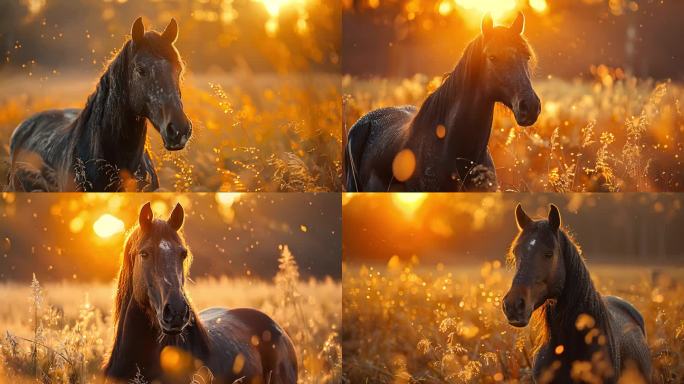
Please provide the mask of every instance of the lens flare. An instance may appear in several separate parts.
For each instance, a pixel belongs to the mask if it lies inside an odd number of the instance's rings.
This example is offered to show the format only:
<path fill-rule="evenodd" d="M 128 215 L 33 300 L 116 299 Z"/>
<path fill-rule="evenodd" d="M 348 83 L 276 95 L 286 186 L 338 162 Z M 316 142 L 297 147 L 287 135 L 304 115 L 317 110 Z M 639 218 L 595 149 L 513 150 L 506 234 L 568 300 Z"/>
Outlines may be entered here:
<path fill-rule="evenodd" d="M 123 221 L 114 216 L 110 214 L 103 214 L 93 225 L 93 229 L 96 234 L 100 237 L 104 239 L 111 237 L 116 234 L 124 232 L 125 227 Z"/>

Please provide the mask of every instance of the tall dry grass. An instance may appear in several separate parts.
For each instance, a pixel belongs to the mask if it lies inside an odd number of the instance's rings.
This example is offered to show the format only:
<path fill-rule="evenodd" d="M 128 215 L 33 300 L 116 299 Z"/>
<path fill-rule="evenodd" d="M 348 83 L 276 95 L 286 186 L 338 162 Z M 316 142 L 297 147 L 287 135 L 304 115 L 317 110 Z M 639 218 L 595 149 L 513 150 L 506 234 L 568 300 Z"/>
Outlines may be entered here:
<path fill-rule="evenodd" d="M 403 263 L 395 255 L 385 267 L 347 264 L 343 266 L 343 328 L 344 382 L 405 383 L 492 383 L 496 382 L 531 383 L 531 351 L 534 334 L 529 328 L 520 329 L 509 326 L 501 308 L 502 297 L 508 290 L 513 275 L 503 267 L 503 261 L 486 262 L 480 268 L 463 266 L 419 266 L 416 261 Z M 643 315 L 653 362 L 655 383 L 680 383 L 684 378 L 684 314 L 682 307 L 684 269 L 659 270 L 635 267 L 589 265 L 593 280 L 601 294 L 617 295 L 631 302 Z"/>
<path fill-rule="evenodd" d="M 602 66 L 591 69 L 595 79 L 588 81 L 569 81 L 552 78 L 534 80 L 533 85 L 542 100 L 542 111 L 537 123 L 527 129 L 517 126 L 511 112 L 504 107 L 497 105 L 489 146 L 495 163 L 501 189 L 505 191 L 548 191 L 552 192 L 619 191 L 684 191 L 684 170 L 681 163 L 684 152 L 684 119 L 680 103 L 684 95 L 684 86 L 667 81 L 658 82 L 626 76 L 619 71 Z M 371 110 L 387 106 L 410 104 L 419 106 L 428 94 L 440 84 L 441 77 L 416 76 L 404 79 L 387 79 L 383 78 L 361 79 L 345 76 L 343 80 L 343 126 L 348 130 L 359 117 Z"/>
<path fill-rule="evenodd" d="M 114 284 L 69 282 L 41 284 L 35 277 L 32 283 L 9 283 L 0 285 L 0 382 L 85 383 L 95 382 L 101 378 L 101 368 L 111 347 L 114 335 L 113 306 Z M 187 289 L 195 307 L 201 309 L 214 306 L 230 307 L 251 307 L 259 309 L 273 317 L 288 333 L 294 343 L 299 361 L 299 383 L 340 383 L 342 358 L 338 335 L 341 328 L 341 284 L 330 279 L 301 281 L 296 260 L 285 246 L 281 250 L 280 269 L 274 281 L 243 278 L 205 278 L 189 283 Z M 146 383 L 148 378 L 140 376 L 135 382 Z"/>
<path fill-rule="evenodd" d="M 240 71 L 230 74 L 212 75 L 188 74 L 182 88 L 184 110 L 193 122 L 193 136 L 185 150 L 173 153 L 164 150 L 160 137 L 150 125 L 148 145 L 159 177 L 161 190 L 182 191 L 333 191 L 341 189 L 341 137 L 339 76 L 323 74 L 254 74 L 247 71 Z M 62 75 L 44 81 L 5 73 L 0 76 L 0 189 L 7 183 L 10 135 L 20 122 L 37 112 L 59 108 L 82 108 L 88 95 L 93 91 L 97 75 Z"/>

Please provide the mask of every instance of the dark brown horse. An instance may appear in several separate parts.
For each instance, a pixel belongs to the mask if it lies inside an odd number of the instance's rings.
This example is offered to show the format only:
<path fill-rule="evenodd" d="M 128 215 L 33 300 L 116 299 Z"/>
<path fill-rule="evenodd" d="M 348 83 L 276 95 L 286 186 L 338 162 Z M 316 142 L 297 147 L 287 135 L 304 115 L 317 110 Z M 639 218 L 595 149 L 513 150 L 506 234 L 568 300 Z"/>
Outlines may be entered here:
<path fill-rule="evenodd" d="M 131 40 L 127 41 L 105 71 L 83 109 L 52 110 L 36 114 L 20 124 L 15 130 L 10 141 L 10 169 L 8 189 L 20 191 L 95 191 L 154 190 L 159 187 L 155 169 L 145 145 L 148 119 L 161 136 L 166 149 L 172 151 L 183 149 L 191 136 L 192 125 L 183 110 L 179 85 L 183 67 L 182 61 L 174 45 L 178 35 L 178 26 L 173 18 L 162 34 L 152 31 L 146 32 L 141 17 L 133 23 Z"/>
<path fill-rule="evenodd" d="M 461 59 L 451 73 L 446 76 L 441 86 L 428 96 L 419 110 L 413 106 L 389 107 L 373 111 L 360 118 L 349 131 L 345 151 L 346 191 L 435 191 L 496 190 L 498 186 L 493 161 L 488 149 L 495 102 L 500 102 L 512 110 L 519 125 L 528 126 L 535 122 L 540 112 L 540 101 L 532 87 L 530 79 L 530 62 L 534 54 L 522 35 L 524 28 L 524 17 L 521 12 L 510 27 L 494 27 L 491 16 L 485 16 L 482 23 L 482 33 L 468 45 Z M 401 176 L 393 171 L 393 166 L 405 169 Z"/>
<path fill-rule="evenodd" d="M 154 219 L 149 202 L 142 207 L 139 217 L 139 225 L 132 229 L 126 241 L 118 282 L 115 311 L 116 333 L 114 345 L 104 372 L 106 377 L 126 381 L 133 378 L 139 373 L 149 382 L 169 382 L 190 383 L 191 375 L 201 366 L 211 372 L 214 383 L 296 383 L 298 375 L 297 357 L 292 343 L 286 332 L 273 320 L 265 314 L 254 309 L 242 308 L 235 309 L 211 308 L 197 314 L 190 304 L 184 287 L 191 261 L 191 257 L 180 230 L 184 219 L 183 209 L 178 203 L 167 221 Z M 160 356 L 170 352 L 174 354 L 173 366 L 169 367 Z M 182 360 L 178 355 L 189 357 Z"/>
<path fill-rule="evenodd" d="M 625 370 L 642 377 L 646 382 L 650 381 L 651 375 L 650 353 L 647 345 L 643 319 L 638 310 L 625 300 L 614 296 L 602 296 L 595 288 L 577 245 L 561 227 L 561 218 L 558 209 L 552 204 L 546 220 L 532 220 L 519 205 L 515 208 L 519 232 L 510 248 L 510 261 L 515 264 L 516 272 L 510 289 L 503 299 L 503 310 L 510 324 L 516 327 L 526 327 L 534 311 L 539 332 L 535 349 L 533 372 L 535 381 L 549 383 L 592 382 L 611 383 L 616 382 Z"/>

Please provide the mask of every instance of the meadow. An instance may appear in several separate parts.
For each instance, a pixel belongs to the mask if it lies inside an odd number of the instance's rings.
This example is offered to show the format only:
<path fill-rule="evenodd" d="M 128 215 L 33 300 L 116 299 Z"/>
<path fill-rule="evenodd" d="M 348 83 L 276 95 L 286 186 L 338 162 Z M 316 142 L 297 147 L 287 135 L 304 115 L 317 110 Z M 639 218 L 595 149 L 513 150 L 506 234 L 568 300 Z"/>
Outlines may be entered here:
<path fill-rule="evenodd" d="M 0 284 L 0 382 L 83 383 L 98 382 L 106 355 L 110 350 L 114 335 L 112 314 L 115 282 L 53 282 L 42 284 L 35 275 L 33 282 L 15 282 Z M 188 283 L 187 290 L 195 308 L 199 310 L 212 306 L 257 308 L 272 316 L 290 335 L 297 351 L 300 383 L 340 383 L 342 358 L 338 335 L 341 327 L 341 284 L 331 279 L 302 281 L 299 277 L 296 260 L 282 257 L 279 272 L 272 281 L 248 277 L 234 278 L 220 277 L 199 279 Z M 198 375 L 199 383 L 211 383 Z M 145 379 L 141 377 L 135 383 L 146 383 Z"/>
<path fill-rule="evenodd" d="M 352 383 L 372 382 L 377 383 L 531 383 L 532 335 L 529 328 L 520 329 L 509 326 L 501 309 L 501 301 L 510 284 L 512 273 L 499 261 L 486 262 L 480 266 L 420 265 L 416 255 L 409 261 L 402 261 L 394 255 L 386 265 L 369 266 L 358 263 L 343 263 L 343 324 L 342 341 L 344 361 L 344 381 Z M 595 285 L 602 294 L 618 295 L 628 300 L 640 310 L 645 320 L 647 336 L 653 361 L 654 383 L 680 383 L 684 378 L 684 318 L 681 299 L 684 295 L 684 271 L 680 268 L 651 268 L 594 264 L 588 263 Z"/>
<path fill-rule="evenodd" d="M 592 79 L 565 80 L 551 77 L 533 79 L 533 86 L 542 100 L 542 111 L 537 122 L 531 128 L 518 127 L 511 112 L 503 106 L 496 106 L 489 147 L 493 157 L 502 191 L 594 192 L 599 191 L 680 191 L 684 189 L 684 176 L 682 169 L 684 122 L 680 102 L 684 94 L 684 86 L 670 81 L 657 81 L 626 76 L 621 70 L 600 65 L 591 69 Z M 428 94 L 441 83 L 441 77 L 419 75 L 404 79 L 370 78 L 363 79 L 347 76 L 343 78 L 343 123 L 345 134 L 358 118 L 371 110 L 388 106 L 409 104 L 419 106 Z"/>
<path fill-rule="evenodd" d="M 151 151 L 160 182 L 160 190 L 189 192 L 200 191 L 333 191 L 341 189 L 341 145 L 339 76 L 318 73 L 256 74 L 247 70 L 238 70 L 229 74 L 223 73 L 214 75 L 187 73 L 182 88 L 184 110 L 193 122 L 193 137 L 184 151 L 172 152 L 165 151 L 158 133 L 149 125 L 147 146 Z M 98 75 L 94 73 L 88 75 L 56 72 L 47 76 L 31 75 L 6 71 L 0 74 L 0 187 L 6 185 L 9 162 L 9 138 L 18 124 L 34 113 L 54 108 L 82 108 L 89 94 L 94 90 Z"/>

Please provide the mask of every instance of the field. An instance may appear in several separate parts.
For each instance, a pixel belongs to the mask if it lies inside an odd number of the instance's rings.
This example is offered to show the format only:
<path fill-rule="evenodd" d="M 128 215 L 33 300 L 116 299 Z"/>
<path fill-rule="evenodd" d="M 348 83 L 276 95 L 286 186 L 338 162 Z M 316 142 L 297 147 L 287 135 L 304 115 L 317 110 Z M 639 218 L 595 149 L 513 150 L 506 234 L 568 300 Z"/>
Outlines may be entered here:
<path fill-rule="evenodd" d="M 455 383 L 530 382 L 531 333 L 528 328 L 520 330 L 508 325 L 501 309 L 501 299 L 508 289 L 512 275 L 499 261 L 487 262 L 480 267 L 418 266 L 416 262 L 404 263 L 394 256 L 386 266 L 369 267 L 361 264 L 344 264 L 343 328 L 344 381 L 354 383 L 368 382 L 391 383 Z M 683 270 L 670 268 L 666 271 L 649 268 L 589 264 L 595 284 L 600 293 L 618 295 L 630 301 L 640 310 L 646 322 L 646 330 L 653 360 L 655 383 L 680 383 L 684 378 L 684 317 L 681 299 L 684 295 Z"/>
<path fill-rule="evenodd" d="M 151 127 L 148 132 L 148 143 L 160 181 L 161 189 L 173 191 L 329 191 L 340 190 L 341 165 L 340 161 L 341 145 L 339 76 L 324 74 L 255 74 L 244 70 L 228 74 L 215 75 L 187 74 L 182 89 L 184 110 L 193 122 L 193 136 L 185 150 L 172 153 L 164 150 L 158 133 Z M 34 113 L 52 108 L 82 108 L 88 95 L 93 91 L 98 75 L 56 74 L 49 78 L 0 72 L 0 188 L 5 186 L 8 169 L 10 135 L 19 123 Z"/>
<path fill-rule="evenodd" d="M 589 192 L 594 191 L 680 191 L 684 189 L 684 176 L 682 169 L 684 122 L 680 102 L 684 94 L 684 86 L 667 81 L 659 82 L 626 76 L 620 71 L 601 66 L 592 69 L 594 80 L 570 81 L 553 78 L 535 79 L 532 84 L 542 100 L 542 112 L 536 124 L 529 128 L 518 127 L 511 112 L 504 107 L 496 108 L 489 147 L 495 162 L 501 191 Z M 441 77 L 416 76 L 404 79 L 386 79 L 382 78 L 360 79 L 348 76 L 343 77 L 343 123 L 346 132 L 360 116 L 373 109 L 387 106 L 410 104 L 419 106 L 429 92 L 440 84 Z"/>
<path fill-rule="evenodd" d="M 66 282 L 41 284 L 35 280 L 27 283 L 8 283 L 0 285 L 0 376 L 0 382 L 84 383 L 97 382 L 105 356 L 110 350 L 114 332 L 112 320 L 114 283 L 80 283 Z M 200 310 L 212 306 L 257 308 L 272 316 L 288 333 L 294 342 L 299 360 L 300 383 L 328 383 L 339 382 L 341 373 L 341 349 L 338 335 L 341 325 L 341 284 L 328 279 L 321 281 L 299 281 L 296 266 L 282 262 L 280 272 L 273 281 L 242 278 L 229 279 L 224 277 L 201 279 L 189 285 L 188 290 L 195 307 Z"/>

